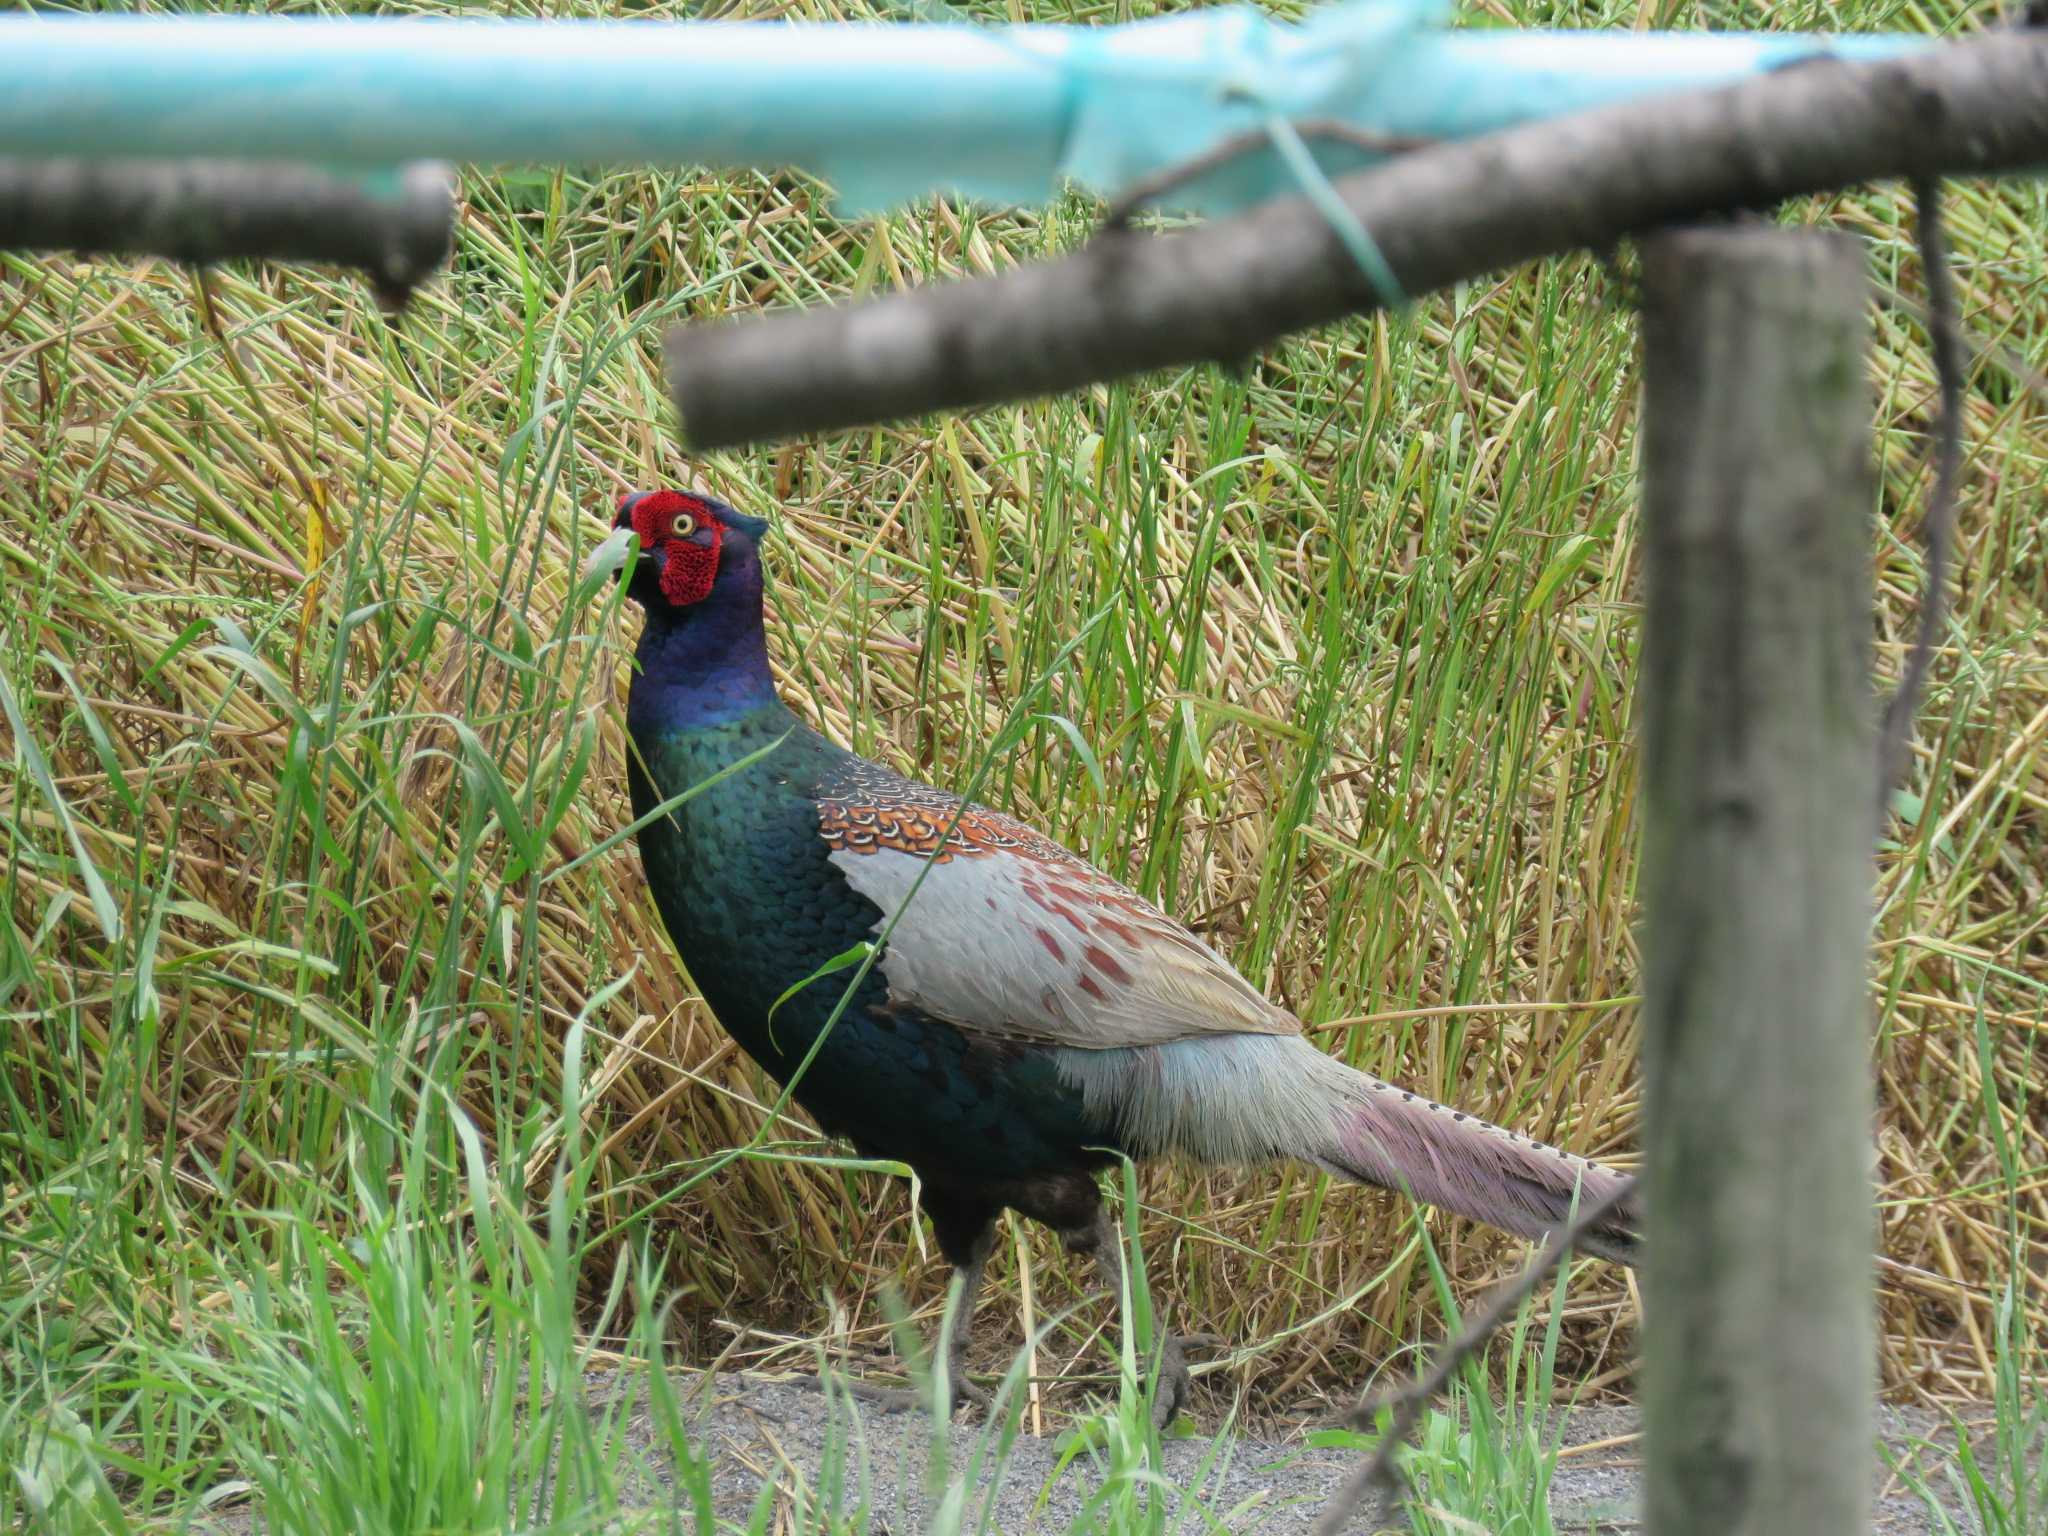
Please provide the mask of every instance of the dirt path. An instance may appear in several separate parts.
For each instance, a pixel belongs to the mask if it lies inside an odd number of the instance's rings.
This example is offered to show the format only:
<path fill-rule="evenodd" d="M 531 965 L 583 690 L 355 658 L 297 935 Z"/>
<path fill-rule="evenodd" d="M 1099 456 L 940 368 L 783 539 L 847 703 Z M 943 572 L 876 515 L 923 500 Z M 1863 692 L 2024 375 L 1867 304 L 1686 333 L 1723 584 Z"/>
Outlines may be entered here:
<path fill-rule="evenodd" d="M 785 1504 L 820 1485 L 833 1410 L 815 1387 L 740 1375 L 721 1376 L 698 1413 L 695 1443 L 716 1457 L 712 1487 L 720 1516 L 743 1521 L 765 1482 L 774 1481 Z M 1185 1499 L 1190 1493 L 1231 1532 L 1306 1533 L 1331 1493 L 1357 1464 L 1354 1453 L 1241 1437 L 1217 1466 L 1204 1467 L 1214 1448 L 1209 1435 L 1167 1442 L 1166 1469 Z M 1637 1529 L 1640 1464 L 1632 1409 L 1591 1409 L 1572 1414 L 1553 1483 L 1551 1509 L 1560 1533 L 1628 1532 Z M 929 1422 L 924 1416 L 856 1406 L 853 1433 L 835 1437 L 867 1471 L 846 1468 L 839 1508 L 849 1510 L 865 1486 L 873 1531 L 911 1532 L 923 1529 Z M 993 1497 L 987 1529 L 1006 1535 L 1064 1531 L 1100 1482 L 1085 1455 L 1061 1470 L 1058 1441 L 1025 1435 L 1015 1444 L 998 1482 L 980 1478 L 967 1506 L 977 1512 Z M 1933 1530 L 1923 1505 L 1881 1470 L 1878 1516 L 1872 1530 L 1882 1536 L 1925 1536 Z M 1881 1424 L 1895 1454 L 1928 1462 L 1922 1439 L 1944 1442 L 1943 1422 L 1932 1415 L 1886 1409 Z M 964 1414 L 951 1430 L 953 1466 L 968 1466 L 982 1441 L 982 1430 Z M 643 1419 L 630 1431 L 657 1479 L 670 1468 Z M 592 1379 L 593 1404 L 616 1392 L 616 1385 Z M 1206 1523 L 1192 1518 L 1179 1529 L 1203 1530 Z M 1359 1518 L 1350 1529 L 1368 1532 L 1371 1522 Z"/>

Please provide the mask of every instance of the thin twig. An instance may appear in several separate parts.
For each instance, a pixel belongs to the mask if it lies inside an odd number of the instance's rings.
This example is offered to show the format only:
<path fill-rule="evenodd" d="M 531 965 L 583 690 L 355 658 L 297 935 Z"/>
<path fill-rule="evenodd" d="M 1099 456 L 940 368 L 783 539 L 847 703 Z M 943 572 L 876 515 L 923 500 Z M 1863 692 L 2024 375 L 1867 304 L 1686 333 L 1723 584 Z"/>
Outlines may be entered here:
<path fill-rule="evenodd" d="M 306 585 L 290 660 L 290 675 L 294 693 L 299 693 L 305 641 L 321 596 L 325 556 L 338 542 L 322 487 L 266 405 L 263 394 L 246 370 L 238 342 L 228 335 L 222 323 L 210 273 L 203 266 L 193 274 L 196 303 L 203 326 L 221 349 L 222 355 L 299 490 L 308 510 L 305 571 Z"/>
<path fill-rule="evenodd" d="M 2004 341 L 1988 337 L 1965 326 L 1957 325 L 1971 369 L 2000 371 L 2016 385 L 2039 398 L 2048 399 L 2048 374 L 2032 366 L 2018 350 Z M 1879 302 L 1883 307 L 1910 316 L 1931 330 L 1927 306 L 1888 284 L 1879 288 Z"/>
<path fill-rule="evenodd" d="M 1261 126 L 1224 140 L 1204 152 L 1135 181 L 1114 199 L 1103 220 L 1103 232 L 1121 231 L 1141 208 L 1241 156 L 1271 146 L 1270 129 Z M 1370 154 L 1388 156 L 1414 152 L 1436 141 L 1427 138 L 1376 133 L 1337 119 L 1318 118 L 1293 122 L 1294 131 L 1304 139 L 1322 139 L 1342 143 Z"/>
<path fill-rule="evenodd" d="M 1391 1410 L 1392 1418 L 1377 1447 L 1330 1500 L 1313 1530 L 1313 1536 L 1337 1536 L 1374 1490 L 1397 1494 L 1402 1490 L 1397 1458 L 1426 1404 L 1439 1394 L 1462 1366 L 1487 1341 L 1586 1236 L 1635 1195 L 1639 1181 L 1633 1176 L 1623 1179 L 1602 1198 L 1582 1208 L 1571 1222 L 1557 1230 L 1527 1269 L 1495 1288 L 1480 1311 L 1455 1338 L 1441 1346 L 1430 1369 L 1402 1386 L 1367 1400 L 1346 1417 L 1349 1424 L 1368 1429 L 1382 1413 Z"/>
<path fill-rule="evenodd" d="M 1928 295 L 1926 319 L 1939 385 L 1940 413 L 1936 428 L 1933 484 L 1923 520 L 1926 571 L 1916 635 L 1897 689 L 1885 709 L 1880 748 L 1880 814 L 1891 793 L 1903 781 L 1913 723 L 1945 610 L 1945 578 L 1953 537 L 1956 491 L 1962 460 L 1961 423 L 1965 382 L 1964 358 L 1952 275 L 1945 248 L 1938 180 L 1918 177 L 1913 184 L 1918 213 L 1918 243 Z"/>

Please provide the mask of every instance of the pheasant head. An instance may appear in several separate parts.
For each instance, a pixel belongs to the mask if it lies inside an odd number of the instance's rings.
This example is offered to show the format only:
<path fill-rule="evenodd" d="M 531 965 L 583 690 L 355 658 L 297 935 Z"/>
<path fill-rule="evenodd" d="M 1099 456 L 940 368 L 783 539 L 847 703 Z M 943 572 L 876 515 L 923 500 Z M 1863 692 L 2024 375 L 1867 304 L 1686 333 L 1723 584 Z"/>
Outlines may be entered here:
<path fill-rule="evenodd" d="M 648 610 L 650 622 L 688 623 L 701 610 L 718 610 L 730 614 L 758 611 L 763 590 L 758 545 L 769 525 L 713 499 L 671 490 L 626 494 L 619 499 L 614 527 L 636 533 L 640 551 L 630 571 L 628 594 Z"/>
<path fill-rule="evenodd" d="M 628 698 L 628 726 L 636 732 L 713 726 L 776 702 L 763 625 L 763 575 L 758 546 L 769 525 L 714 499 L 667 489 L 622 495 L 616 508 L 615 527 L 635 533 L 639 551 L 622 573 L 630 596 L 647 611 L 636 653 L 639 669 Z"/>

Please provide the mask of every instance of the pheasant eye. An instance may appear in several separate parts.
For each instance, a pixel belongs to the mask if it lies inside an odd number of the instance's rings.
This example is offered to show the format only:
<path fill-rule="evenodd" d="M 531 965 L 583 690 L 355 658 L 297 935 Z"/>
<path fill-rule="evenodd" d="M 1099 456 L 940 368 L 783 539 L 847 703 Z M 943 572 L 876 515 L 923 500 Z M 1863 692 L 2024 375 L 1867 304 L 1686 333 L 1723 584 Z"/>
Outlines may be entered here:
<path fill-rule="evenodd" d="M 686 538 L 694 534 L 698 526 L 697 519 L 689 513 L 678 514 L 673 521 L 670 530 L 673 537 Z"/>

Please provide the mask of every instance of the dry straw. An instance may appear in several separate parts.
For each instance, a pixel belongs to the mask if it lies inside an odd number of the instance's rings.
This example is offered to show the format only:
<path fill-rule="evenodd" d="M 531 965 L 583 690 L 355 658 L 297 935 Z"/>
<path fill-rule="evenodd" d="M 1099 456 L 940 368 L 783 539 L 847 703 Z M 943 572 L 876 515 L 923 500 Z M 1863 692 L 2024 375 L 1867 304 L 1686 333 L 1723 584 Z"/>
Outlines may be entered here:
<path fill-rule="evenodd" d="M 881 1289 L 907 1273 L 926 1304 L 942 1286 L 876 1175 L 758 1155 L 677 1194 L 692 1166 L 759 1133 L 772 1095 L 692 997 L 665 945 L 628 845 L 620 709 L 631 620 L 573 594 L 617 491 L 683 482 L 774 518 L 772 644 L 789 695 L 834 737 L 941 783 L 965 783 L 1025 688 L 1092 616 L 1107 615 L 1050 681 L 1048 709 L 984 791 L 1163 899 L 1356 1064 L 1584 1153 L 1627 1161 L 1634 1110 L 1634 343 L 1624 294 L 1600 265 L 1568 260 L 1292 343 L 1254 364 L 766 453 L 678 460 L 657 345 L 668 322 L 999 268 L 1082 240 L 1095 209 L 984 217 L 951 207 L 845 225 L 799 180 L 545 175 L 468 183 L 454 271 L 392 322 L 348 279 L 254 266 L 195 280 L 167 264 L 0 257 L 0 562 L 6 685 L 28 731 L 0 778 L 10 897 L 8 1103 L 50 1137 L 95 1103 L 133 1104 L 123 1165 L 163 1212 L 144 1288 L 234 1213 L 344 1177 L 361 1105 L 395 1080 L 394 1116 L 430 1081 L 454 1083 L 490 1144 L 556 1091 L 565 1028 L 584 1015 L 596 1040 L 583 1145 L 596 1148 L 592 1295 L 635 1231 L 655 1235 L 693 1348 L 774 1354 L 764 1330 L 822 1328 L 821 1291 L 847 1303 L 838 1348 L 886 1353 Z M 2038 1103 L 2048 982 L 2048 658 L 2040 503 L 2048 422 L 2024 375 L 2048 368 L 2039 187 L 1955 192 L 1951 231 L 1972 367 L 1951 621 L 1936 652 L 1902 818 L 1884 852 L 1871 984 L 1881 1090 L 1884 1383 L 1906 1397 L 1981 1396 L 2006 1258 L 2006 1197 L 1986 1114 L 2002 1115 L 2019 1167 L 2017 1209 L 2041 1314 L 2048 1150 Z M 1147 1175 L 1154 1277 L 1185 1322 L 1243 1341 L 1212 1376 L 1270 1416 L 1342 1401 L 1435 1318 L 1409 1209 L 1297 1170 Z M 1873 517 L 1887 682 L 1911 634 L 1933 380 L 1920 327 L 1898 306 L 1875 315 L 1882 495 Z M 1625 1380 L 1635 1302 L 1619 1272 L 1589 1266 L 1569 1293 L 1568 1364 L 1596 1387 Z M 1913 298 L 1909 200 L 1886 190 L 1801 210 L 1866 234 L 1879 278 Z M 1520 1261 L 1522 1245 L 1430 1218 L 1460 1288 L 1470 1293 Z M 1038 1234 L 1028 1244 L 1040 1317 L 1069 1306 L 1086 1286 Z M 1040 1352 L 1048 1375 L 1099 1371 L 1087 1308 Z M 16 1189 L 54 1173 L 26 1136 L 7 1155 Z M 770 1151 L 828 1152 L 795 1121 L 766 1127 Z M 992 1302 L 982 1355 L 1015 1347 L 1015 1312 Z"/>

